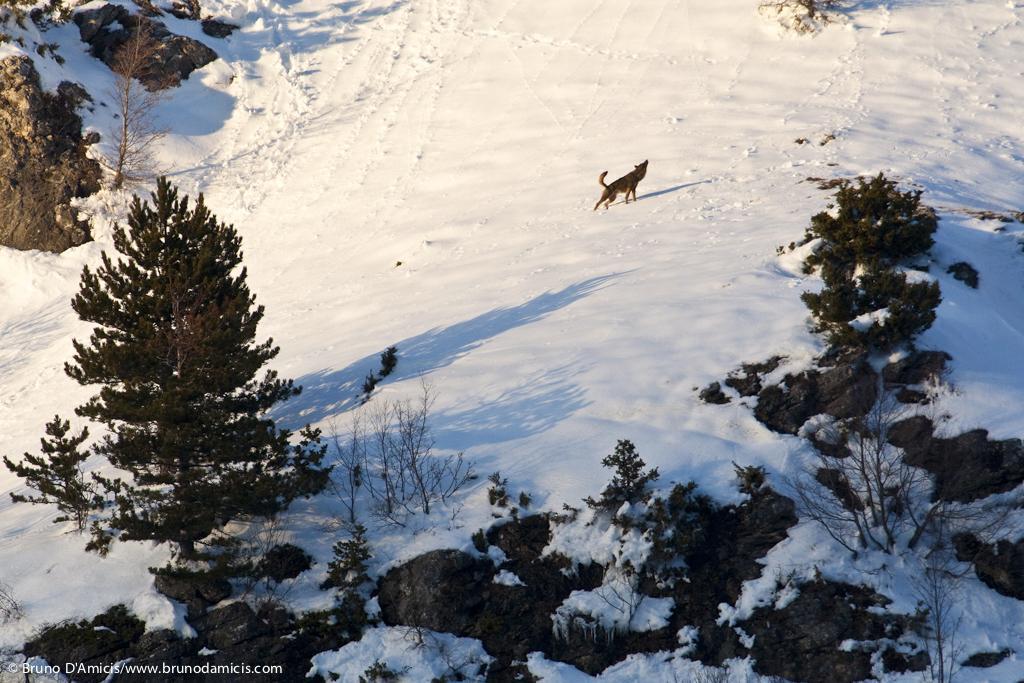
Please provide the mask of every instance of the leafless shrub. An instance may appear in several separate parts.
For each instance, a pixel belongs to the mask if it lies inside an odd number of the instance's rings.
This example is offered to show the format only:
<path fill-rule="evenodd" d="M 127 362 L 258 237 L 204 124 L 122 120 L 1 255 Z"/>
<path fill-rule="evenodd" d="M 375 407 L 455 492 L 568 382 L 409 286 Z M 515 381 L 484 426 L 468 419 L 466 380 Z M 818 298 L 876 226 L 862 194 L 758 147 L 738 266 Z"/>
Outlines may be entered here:
<path fill-rule="evenodd" d="M 832 21 L 832 13 L 840 7 L 840 0 L 761 0 L 758 8 L 760 13 L 776 18 L 782 26 L 799 34 L 807 34 L 819 31 Z"/>
<path fill-rule="evenodd" d="M 345 509 L 345 523 L 352 525 L 357 524 L 357 505 L 359 492 L 363 485 L 364 472 L 363 467 L 367 459 L 366 452 L 367 441 L 361 415 L 356 414 L 347 432 L 343 432 L 333 420 L 329 424 L 330 430 L 328 438 L 334 451 L 335 464 L 329 485 Z"/>
<path fill-rule="evenodd" d="M 614 576 L 608 578 L 595 592 L 601 600 L 621 614 L 622 618 L 618 621 L 628 630 L 633 618 L 646 596 L 639 591 L 639 577 L 636 572 L 628 568 L 616 572 Z"/>
<path fill-rule="evenodd" d="M 705 666 L 696 672 L 693 678 L 693 683 L 730 683 L 730 674 L 728 670 L 724 668 L 720 668 Z"/>
<path fill-rule="evenodd" d="M 916 548 L 926 533 L 930 533 L 934 542 L 940 545 L 954 531 L 967 529 L 990 533 L 1001 525 L 1010 509 L 974 504 L 958 504 L 940 499 L 931 500 L 932 482 L 928 472 L 905 463 L 902 451 L 889 443 L 890 428 L 908 415 L 908 409 L 897 401 L 891 392 L 884 392 L 868 414 L 859 420 L 835 423 L 818 431 L 813 438 L 817 443 L 816 456 L 807 468 L 791 483 L 806 514 L 822 525 L 833 539 L 855 554 L 860 550 L 873 549 L 893 554 L 903 542 L 909 550 Z"/>
<path fill-rule="evenodd" d="M 912 578 L 914 594 L 918 601 L 918 615 L 921 619 L 922 635 L 929 655 L 928 680 L 932 683 L 950 683 L 959 671 L 959 665 L 964 649 L 959 637 L 962 615 L 957 606 L 959 594 L 959 576 L 947 567 L 948 561 L 938 554 L 932 554 L 922 575 Z"/>
<path fill-rule="evenodd" d="M 158 52 L 159 43 L 153 36 L 148 24 L 141 22 L 129 39 L 118 48 L 111 66 L 116 78 L 110 94 L 114 101 L 118 120 L 110 132 L 110 138 L 116 148 L 114 155 L 105 161 L 114 174 L 112 185 L 118 189 L 127 184 L 143 181 L 158 174 L 154 156 L 154 147 L 166 134 L 167 130 L 157 125 L 155 117 L 156 108 L 163 99 L 162 90 L 152 84 L 151 71 Z M 150 87 L 143 86 L 143 82 L 150 82 Z"/>
<path fill-rule="evenodd" d="M 21 619 L 24 615 L 24 611 L 20 603 L 15 599 L 11 587 L 0 580 L 0 625 L 4 625 Z"/>
<path fill-rule="evenodd" d="M 409 650 L 426 650 L 444 663 L 447 668 L 445 674 L 433 680 L 455 681 L 476 679 L 485 666 L 485 662 L 475 655 L 471 654 L 460 657 L 453 653 L 447 644 L 437 636 L 435 632 L 419 626 L 407 626 L 402 628 L 402 637 L 409 645 Z"/>
<path fill-rule="evenodd" d="M 359 490 L 364 490 L 370 499 L 372 514 L 385 523 L 403 526 L 409 515 L 417 513 L 430 514 L 435 503 L 447 504 L 454 494 L 475 477 L 471 465 L 461 452 L 450 454 L 437 454 L 429 420 L 436 395 L 428 384 L 424 384 L 417 400 L 382 401 L 367 405 L 353 419 L 349 431 L 342 435 L 337 428 L 332 428 L 332 439 L 338 466 L 333 485 L 344 506 L 349 523 L 355 524 Z"/>

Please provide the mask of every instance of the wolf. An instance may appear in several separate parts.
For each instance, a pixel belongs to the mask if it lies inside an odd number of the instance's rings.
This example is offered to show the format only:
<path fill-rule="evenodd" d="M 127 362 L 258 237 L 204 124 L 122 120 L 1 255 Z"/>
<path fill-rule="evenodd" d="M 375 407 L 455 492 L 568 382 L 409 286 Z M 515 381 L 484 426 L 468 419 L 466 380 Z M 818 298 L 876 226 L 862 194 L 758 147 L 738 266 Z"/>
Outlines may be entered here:
<path fill-rule="evenodd" d="M 641 164 L 634 166 L 634 170 L 610 184 L 605 183 L 606 170 L 599 175 L 599 183 L 605 188 L 594 209 L 595 211 L 604 201 L 606 210 L 616 198 L 619 193 L 625 192 L 625 203 L 629 202 L 630 193 L 636 202 L 636 189 L 639 182 L 645 177 L 648 164 L 648 160 L 644 160 Z"/>

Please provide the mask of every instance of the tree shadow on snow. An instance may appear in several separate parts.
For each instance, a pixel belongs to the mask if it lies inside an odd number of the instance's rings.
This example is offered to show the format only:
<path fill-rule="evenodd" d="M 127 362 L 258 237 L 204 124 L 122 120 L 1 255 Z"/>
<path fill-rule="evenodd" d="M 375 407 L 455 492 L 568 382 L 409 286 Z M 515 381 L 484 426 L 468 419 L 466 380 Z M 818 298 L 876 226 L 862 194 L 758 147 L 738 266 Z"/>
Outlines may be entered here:
<path fill-rule="evenodd" d="M 535 322 L 603 288 L 622 273 L 613 273 L 576 283 L 556 292 L 546 292 L 519 305 L 495 309 L 465 321 L 445 327 L 435 328 L 396 343 L 399 361 L 396 369 L 385 381 L 389 383 L 420 376 L 450 365 L 489 340 L 513 329 Z M 362 400 L 361 387 L 367 375 L 380 369 L 379 352 L 360 359 L 339 370 L 324 370 L 306 375 L 295 381 L 303 387 L 303 393 L 273 411 L 274 418 L 289 428 L 296 429 L 307 423 L 315 423 L 358 406 Z M 562 414 L 582 405 L 581 393 L 565 387 L 563 370 L 545 373 L 548 379 L 536 378 L 506 392 L 496 400 L 446 417 L 444 422 L 457 432 L 461 431 L 467 440 L 478 444 L 480 430 L 499 429 L 500 414 L 512 404 L 528 410 L 527 421 L 535 424 L 543 419 L 543 410 L 551 410 L 552 402 L 560 402 Z M 512 427 L 506 424 L 503 428 L 506 432 Z"/>

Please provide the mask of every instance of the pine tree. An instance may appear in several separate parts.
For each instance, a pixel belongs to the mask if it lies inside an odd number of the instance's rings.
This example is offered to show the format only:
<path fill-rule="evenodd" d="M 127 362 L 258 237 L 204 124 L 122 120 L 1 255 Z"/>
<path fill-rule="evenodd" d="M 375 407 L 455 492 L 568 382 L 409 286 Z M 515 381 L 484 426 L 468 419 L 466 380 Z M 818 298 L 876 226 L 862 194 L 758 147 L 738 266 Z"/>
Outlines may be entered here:
<path fill-rule="evenodd" d="M 319 466 L 325 452 L 317 430 L 303 430 L 301 443 L 290 444 L 291 432 L 279 429 L 263 415 L 276 404 L 297 395 L 300 389 L 270 370 L 257 377 L 262 367 L 279 353 L 271 340 L 255 343 L 256 329 L 264 313 L 247 287 L 239 235 L 234 228 L 217 221 L 200 196 L 193 207 L 162 177 L 150 203 L 134 199 L 126 228 L 115 228 L 114 241 L 119 261 L 104 253 L 97 271 L 85 267 L 73 308 L 83 320 L 96 324 L 87 344 L 74 340 L 75 357 L 65 368 L 68 375 L 83 385 L 100 385 L 99 393 L 77 409 L 79 415 L 103 424 L 110 433 L 93 449 L 130 477 L 98 479 L 116 503 L 101 533 L 125 539 L 175 543 L 180 559 L 209 559 L 195 545 L 233 520 L 253 515 L 273 516 L 296 498 L 319 492 L 326 483 L 327 471 Z"/>
<path fill-rule="evenodd" d="M 832 347 L 858 347 L 881 351 L 912 343 L 915 337 L 932 324 L 941 295 L 938 283 L 912 281 L 897 267 L 924 254 L 932 245 L 937 222 L 934 212 L 920 203 L 920 191 L 900 192 L 894 182 L 880 174 L 871 180 L 845 184 L 837 191 L 832 213 L 822 212 L 813 217 L 805 238 L 822 240 L 819 247 L 805 259 L 804 268 L 809 273 L 818 270 L 824 283 L 821 292 L 806 292 L 801 296 L 815 319 L 815 331 L 824 333 Z"/>
<path fill-rule="evenodd" d="M 21 463 L 15 463 L 5 456 L 3 460 L 8 469 L 25 480 L 27 485 L 39 494 L 33 497 L 10 493 L 12 501 L 36 504 L 55 504 L 62 515 L 54 519 L 55 523 L 73 521 L 79 533 L 85 529 L 90 512 L 102 507 L 102 500 L 91 483 L 87 481 L 82 470 L 83 463 L 90 456 L 78 448 L 88 439 L 88 431 L 86 427 L 77 435 L 68 436 L 71 423 L 56 416 L 45 428 L 48 437 L 41 438 L 42 456 L 25 453 Z"/>
<path fill-rule="evenodd" d="M 379 377 L 382 379 L 386 377 L 392 373 L 396 366 L 398 361 L 396 346 L 390 346 L 380 355 L 381 367 Z"/>
<path fill-rule="evenodd" d="M 639 455 L 634 444 L 628 440 L 619 440 L 613 453 L 603 458 L 602 465 L 615 471 L 612 480 L 606 487 L 598 501 L 588 497 L 585 501 L 590 507 L 614 511 L 624 503 L 633 503 L 639 501 L 648 485 L 660 476 L 656 467 L 645 471 L 646 464 Z"/>
<path fill-rule="evenodd" d="M 350 539 L 336 542 L 333 548 L 334 559 L 329 563 L 327 579 L 324 583 L 324 587 L 333 587 L 339 589 L 344 595 L 356 591 L 369 580 L 367 573 L 366 563 L 371 557 L 369 545 L 366 539 L 366 528 L 360 524 L 355 524 Z"/>

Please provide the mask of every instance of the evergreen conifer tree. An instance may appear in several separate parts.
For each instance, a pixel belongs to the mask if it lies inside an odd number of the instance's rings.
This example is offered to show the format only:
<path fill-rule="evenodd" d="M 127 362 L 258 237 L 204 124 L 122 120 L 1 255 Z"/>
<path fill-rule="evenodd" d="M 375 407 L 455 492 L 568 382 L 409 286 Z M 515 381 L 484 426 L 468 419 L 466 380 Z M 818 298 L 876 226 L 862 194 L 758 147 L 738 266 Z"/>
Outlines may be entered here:
<path fill-rule="evenodd" d="M 351 538 L 336 542 L 333 547 L 334 559 L 329 563 L 327 579 L 324 583 L 324 587 L 334 587 L 344 594 L 350 594 L 356 591 L 369 581 L 366 564 L 371 557 L 370 547 L 366 538 L 366 528 L 360 524 L 354 524 Z"/>
<path fill-rule="evenodd" d="M 614 470 L 612 480 L 603 491 L 600 499 L 586 498 L 585 501 L 591 508 L 615 511 L 624 503 L 633 503 L 640 500 L 649 484 L 660 476 L 656 467 L 645 471 L 646 464 L 638 453 L 634 444 L 628 440 L 619 440 L 613 453 L 603 458 L 602 465 Z"/>
<path fill-rule="evenodd" d="M 320 466 L 325 450 L 316 430 L 304 429 L 302 442 L 292 445 L 290 431 L 278 429 L 264 414 L 276 404 L 298 394 L 300 389 L 271 370 L 256 376 L 279 351 L 270 340 L 255 342 L 257 327 L 264 313 L 247 286 L 239 235 L 233 227 L 217 221 L 200 196 L 193 207 L 162 177 L 150 203 L 134 199 L 126 229 L 119 226 L 113 234 L 117 260 L 104 253 L 98 269 L 85 268 L 73 307 L 81 319 L 96 324 L 88 343 L 74 341 L 74 362 L 64 365 L 68 375 L 83 385 L 99 385 L 99 392 L 76 411 L 79 415 L 104 424 L 110 433 L 93 449 L 129 477 L 97 479 L 114 499 L 113 510 L 94 542 L 98 548 L 113 534 L 123 539 L 173 542 L 182 560 L 210 559 L 195 545 L 231 521 L 250 516 L 271 516 L 287 507 L 292 500 L 318 492 L 326 483 L 327 471 Z"/>
<path fill-rule="evenodd" d="M 825 334 L 832 347 L 857 347 L 881 351 L 912 343 L 915 336 L 930 326 L 935 318 L 935 309 L 942 299 L 938 283 L 911 280 L 898 267 L 924 254 L 932 245 L 937 223 L 935 213 L 920 203 L 920 191 L 899 192 L 896 183 L 879 174 L 875 178 L 842 185 L 836 194 L 833 212 L 822 212 L 813 217 L 806 239 L 821 239 L 819 247 L 805 259 L 804 266 L 807 273 L 818 270 L 825 286 L 820 292 L 806 292 L 801 296 L 814 318 L 816 331 Z"/>
<path fill-rule="evenodd" d="M 78 449 L 88 437 L 88 428 L 83 428 L 80 434 L 68 436 L 71 423 L 57 416 L 44 428 L 48 437 L 41 438 L 42 456 L 25 453 L 21 463 L 15 463 L 5 456 L 3 460 L 8 469 L 25 480 L 27 485 L 39 494 L 28 496 L 10 493 L 12 501 L 36 504 L 54 504 L 62 514 L 54 522 L 73 521 L 79 533 L 85 529 L 90 512 L 102 507 L 102 501 L 95 488 L 84 476 L 81 466 L 90 455 Z"/>

